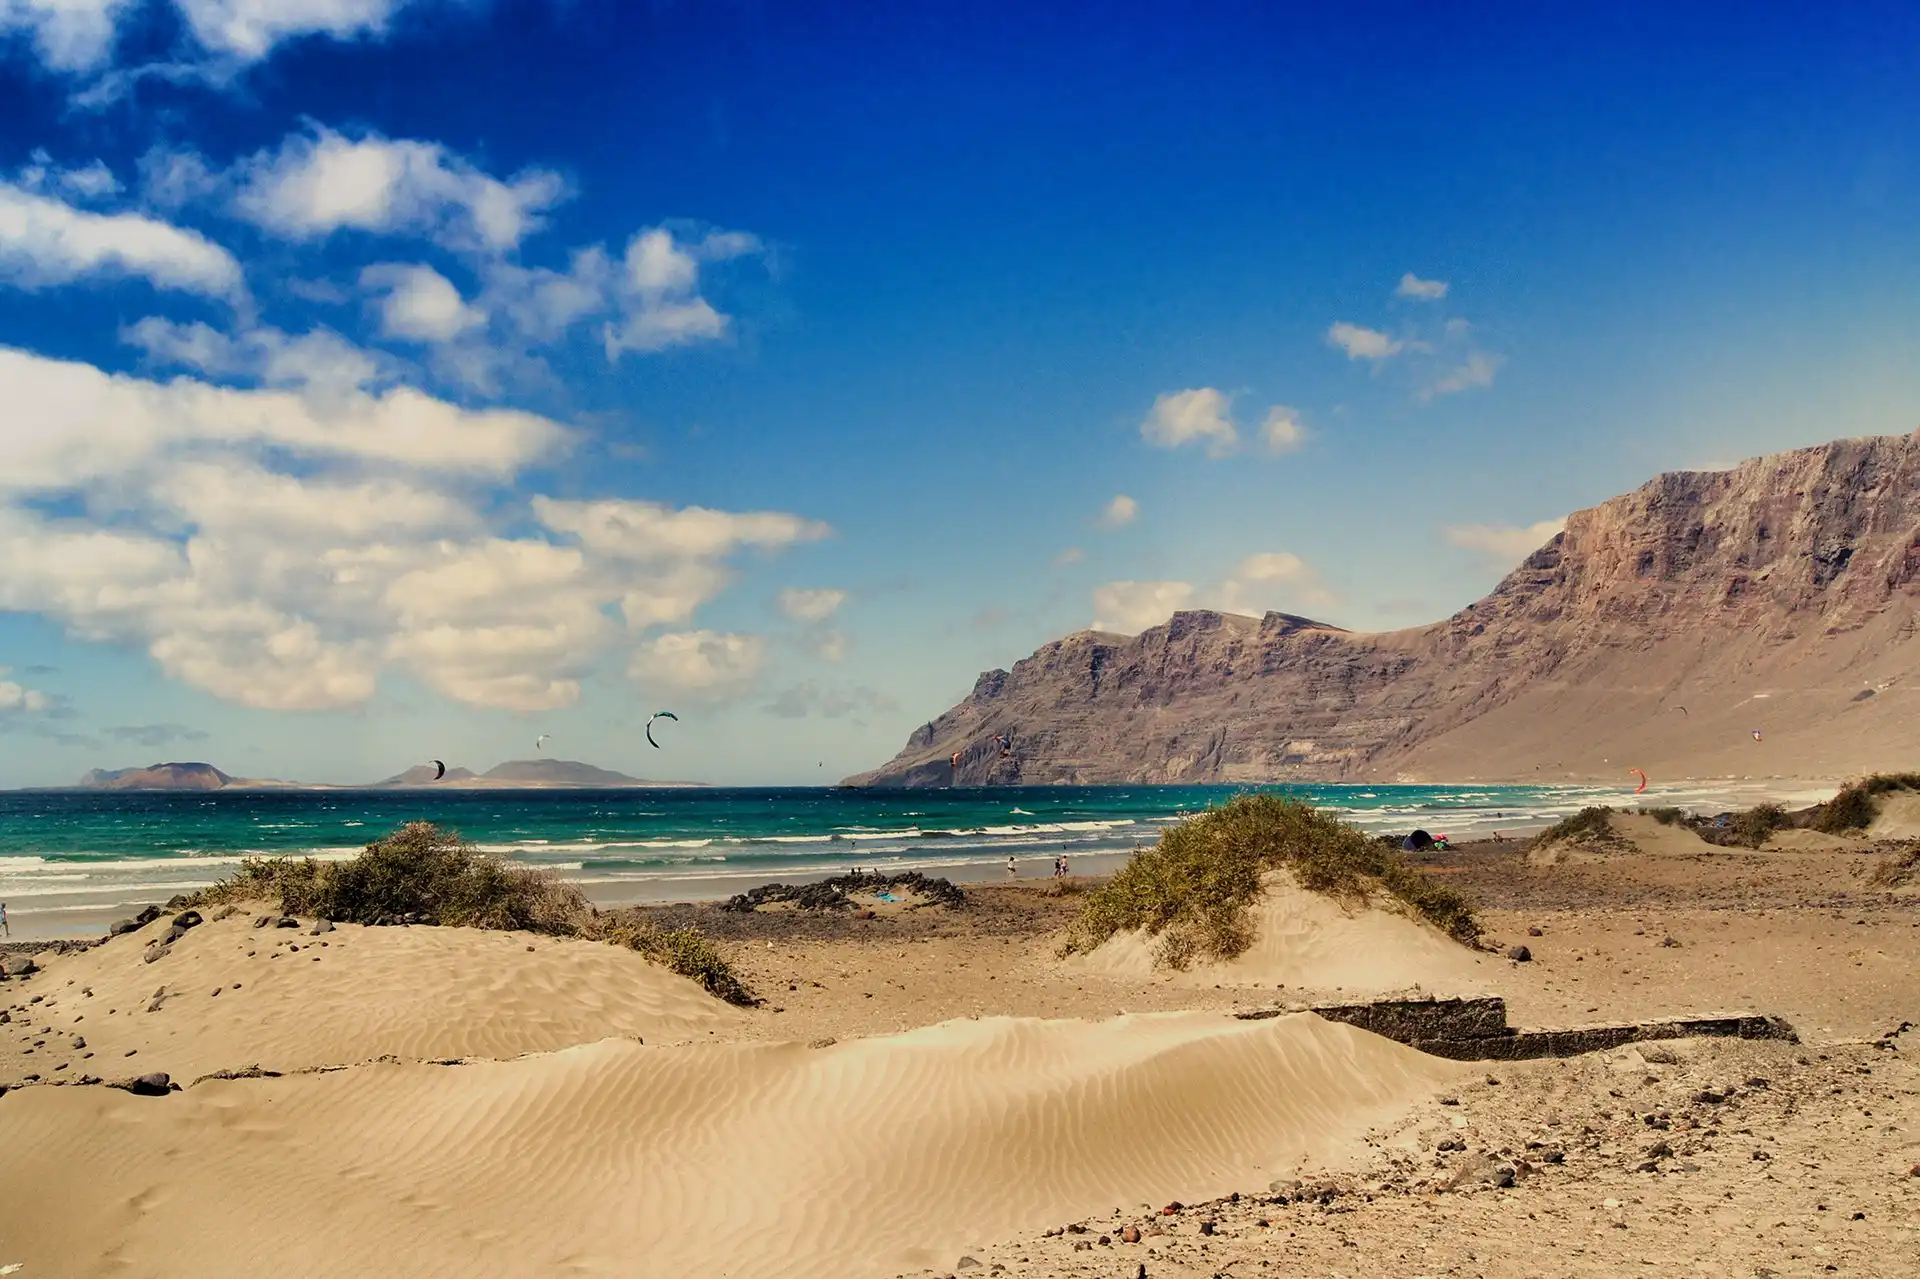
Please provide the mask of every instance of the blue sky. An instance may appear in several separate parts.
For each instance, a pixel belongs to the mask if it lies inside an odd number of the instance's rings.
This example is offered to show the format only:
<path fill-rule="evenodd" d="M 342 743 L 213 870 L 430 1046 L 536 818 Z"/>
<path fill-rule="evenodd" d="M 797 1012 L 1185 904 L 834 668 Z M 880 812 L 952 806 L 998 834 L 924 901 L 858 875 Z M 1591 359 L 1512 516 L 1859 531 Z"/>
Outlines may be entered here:
<path fill-rule="evenodd" d="M 646 4 L 585 0 L 0 0 L 0 785 L 67 783 L 86 768 L 195 756 L 247 775 L 366 781 L 434 756 L 478 767 L 548 749 L 640 774 L 722 782 L 815 782 L 876 764 L 988 669 L 1093 621 L 1130 632 L 1186 605 L 1300 611 L 1363 630 L 1428 622 L 1476 598 L 1565 515 L 1673 468 L 1721 465 L 1774 449 L 1915 427 L 1920 17 L 1901 7 L 1620 6 L 1435 12 L 1416 7 Z M 668 753 L 647 749 L 638 727 L 659 706 L 682 712 Z"/>

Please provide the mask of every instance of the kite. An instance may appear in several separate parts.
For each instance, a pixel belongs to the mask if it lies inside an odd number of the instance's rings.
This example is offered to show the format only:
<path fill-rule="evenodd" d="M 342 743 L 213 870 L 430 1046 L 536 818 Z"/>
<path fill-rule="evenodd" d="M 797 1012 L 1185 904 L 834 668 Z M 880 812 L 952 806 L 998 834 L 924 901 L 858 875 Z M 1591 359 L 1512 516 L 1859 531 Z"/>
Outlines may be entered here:
<path fill-rule="evenodd" d="M 1754 729 L 1751 733 L 1752 738 L 1757 742 L 1763 741 L 1762 732 L 1758 729 Z"/>
<path fill-rule="evenodd" d="M 1675 707 L 1679 712 L 1690 717 L 1686 707 L 1683 705 Z"/>
<path fill-rule="evenodd" d="M 536 739 L 536 751 L 541 750 L 545 741 L 551 738 L 551 734 L 541 734 Z"/>
<path fill-rule="evenodd" d="M 652 722 L 660 718 L 666 718 L 678 722 L 678 716 L 671 711 L 655 711 L 647 723 L 645 733 L 650 745 L 660 750 L 659 743 L 652 737 L 651 728 Z"/>
<path fill-rule="evenodd" d="M 1637 794 L 1645 792 L 1647 788 L 1647 779 L 1646 775 L 1642 770 L 1636 769 L 1630 769 L 1630 774 L 1638 776 L 1640 780 L 1635 792 Z"/>
<path fill-rule="evenodd" d="M 431 761 L 436 769 L 434 780 L 439 780 L 444 777 L 446 770 L 446 766 L 443 761 L 436 759 Z"/>

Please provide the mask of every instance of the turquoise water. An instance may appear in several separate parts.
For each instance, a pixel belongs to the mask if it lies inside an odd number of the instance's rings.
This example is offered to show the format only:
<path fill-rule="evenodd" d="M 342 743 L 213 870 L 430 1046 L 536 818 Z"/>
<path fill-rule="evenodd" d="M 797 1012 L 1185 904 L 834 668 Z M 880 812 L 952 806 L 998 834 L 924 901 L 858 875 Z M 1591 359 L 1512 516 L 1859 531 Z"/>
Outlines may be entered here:
<path fill-rule="evenodd" d="M 773 879 L 830 873 L 852 867 L 962 875 L 1015 859 L 1044 874 L 1056 854 L 1084 860 L 1151 842 L 1165 825 L 1247 788 L 1122 786 L 919 790 L 719 789 L 568 791 L 234 791 L 203 793 L 0 792 L 0 897 L 14 914 L 92 919 L 207 884 L 228 873 L 246 855 L 346 856 L 405 821 L 430 820 L 458 831 L 481 848 L 570 878 L 597 900 L 622 901 L 714 896 Z M 1301 786 L 1263 787 L 1333 809 L 1369 830 L 1400 832 L 1417 827 L 1458 836 L 1552 820 L 1587 803 L 1618 801 L 1621 793 L 1588 787 Z"/>

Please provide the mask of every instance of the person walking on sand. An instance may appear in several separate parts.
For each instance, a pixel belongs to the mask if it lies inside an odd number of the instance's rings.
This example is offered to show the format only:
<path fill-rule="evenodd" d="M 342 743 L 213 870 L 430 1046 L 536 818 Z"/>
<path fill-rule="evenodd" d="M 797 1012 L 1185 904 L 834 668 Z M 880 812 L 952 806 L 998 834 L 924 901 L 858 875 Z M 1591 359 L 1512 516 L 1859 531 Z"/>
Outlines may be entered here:
<path fill-rule="evenodd" d="M 8 918 L 6 906 L 5 902 L 0 902 L 0 934 L 10 937 L 10 922 Z"/>
<path fill-rule="evenodd" d="M 1007 872 L 1010 877 L 1017 877 L 1017 871 L 1015 858 L 1010 854 L 1007 861 Z"/>

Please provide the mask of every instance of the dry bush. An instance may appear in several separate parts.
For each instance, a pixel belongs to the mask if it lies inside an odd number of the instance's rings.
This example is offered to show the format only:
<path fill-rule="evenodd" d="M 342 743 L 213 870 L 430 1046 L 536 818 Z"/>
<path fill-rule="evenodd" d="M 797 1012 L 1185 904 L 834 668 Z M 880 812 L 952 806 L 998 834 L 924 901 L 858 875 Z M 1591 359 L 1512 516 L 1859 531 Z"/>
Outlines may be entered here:
<path fill-rule="evenodd" d="M 310 858 L 254 858 L 244 860 L 235 874 L 196 895 L 196 905 L 250 900 L 275 901 L 285 913 L 370 925 L 404 921 L 495 930 L 521 930 L 557 936 L 581 936 L 627 947 L 696 982 L 727 1002 L 749 1005 L 758 1002 L 705 935 L 694 929 L 664 930 L 647 925 L 615 925 L 593 915 L 580 891 L 548 873 L 484 854 L 453 833 L 426 822 L 408 823 L 345 862 L 320 862 Z"/>
<path fill-rule="evenodd" d="M 1265 871 L 1287 868 L 1307 890 L 1352 900 L 1383 891 L 1464 943 L 1477 939 L 1478 927 L 1469 904 L 1459 894 L 1405 862 L 1388 844 L 1301 802 L 1252 793 L 1188 819 L 1166 830 L 1153 846 L 1137 851 L 1125 867 L 1090 893 L 1066 936 L 1061 954 L 1090 951 L 1120 931 L 1142 930 L 1155 940 L 1156 963 L 1182 969 L 1199 956 L 1226 960 L 1244 952 L 1253 940 L 1247 909 L 1259 896 Z"/>

